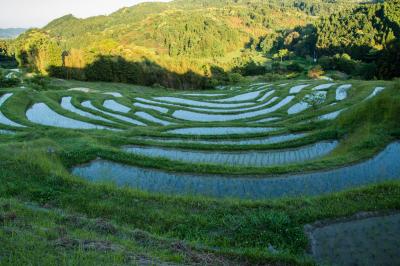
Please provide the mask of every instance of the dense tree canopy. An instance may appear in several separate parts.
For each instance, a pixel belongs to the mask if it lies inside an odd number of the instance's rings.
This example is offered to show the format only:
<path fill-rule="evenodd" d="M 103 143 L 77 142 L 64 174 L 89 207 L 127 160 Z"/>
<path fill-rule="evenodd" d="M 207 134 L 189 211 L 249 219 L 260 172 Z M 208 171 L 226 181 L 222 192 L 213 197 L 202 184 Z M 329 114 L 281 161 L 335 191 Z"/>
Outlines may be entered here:
<path fill-rule="evenodd" d="M 16 40 L 15 45 L 17 48 L 15 51 L 15 56 L 20 66 L 25 66 L 42 73 L 46 74 L 50 66 L 62 66 L 62 51 L 60 47 L 56 41 L 50 38 L 47 34 L 42 31 L 33 30 L 26 33 Z"/>
<path fill-rule="evenodd" d="M 183 87 L 208 86 L 213 81 L 205 82 L 203 78 L 221 78 L 225 80 L 233 80 L 220 72 L 234 72 L 242 74 L 259 73 L 265 72 L 266 67 L 258 65 L 251 56 L 251 52 L 259 52 L 271 56 L 275 54 L 281 60 L 293 55 L 305 57 L 314 55 L 317 49 L 321 55 L 349 54 L 351 58 L 374 61 L 383 54 L 387 43 L 397 40 L 399 36 L 399 9 L 398 0 L 387 1 L 383 4 L 367 4 L 357 5 L 359 1 L 329 0 L 278 1 L 244 0 L 177 0 L 169 3 L 145 3 L 129 8 L 124 8 L 108 16 L 99 16 L 86 19 L 79 19 L 69 15 L 53 21 L 42 29 L 31 30 L 21 35 L 13 44 L 13 50 L 20 65 L 42 73 L 61 77 L 88 80 L 118 81 L 150 85 L 154 83 L 160 83 L 165 86 Z M 340 12 L 331 14 L 334 9 Z"/>
<path fill-rule="evenodd" d="M 341 70 L 348 72 L 352 69 L 355 69 L 357 64 L 351 62 L 351 59 L 360 60 L 370 64 L 368 69 L 364 68 L 359 72 L 372 71 L 372 67 L 377 69 L 374 75 L 380 78 L 392 78 L 396 76 L 400 76 L 400 59 L 398 61 L 400 33 L 400 0 L 388 0 L 383 3 L 370 5 L 364 5 L 348 11 L 336 13 L 322 19 L 317 25 L 317 38 L 316 47 L 321 55 L 332 55 L 345 54 L 349 56 L 336 61 L 335 65 Z M 338 65 L 342 61 L 342 66 Z"/>
<path fill-rule="evenodd" d="M 381 51 L 385 48 L 386 44 L 400 37 L 400 0 L 389 0 L 382 4 L 368 5 L 360 6 L 355 9 L 337 13 L 331 15 L 323 18 L 317 26 L 317 41 L 316 45 L 320 52 L 326 55 L 328 54 L 333 55 L 339 53 L 346 53 L 357 59 L 367 60 L 367 57 L 372 55 L 377 52 Z"/>

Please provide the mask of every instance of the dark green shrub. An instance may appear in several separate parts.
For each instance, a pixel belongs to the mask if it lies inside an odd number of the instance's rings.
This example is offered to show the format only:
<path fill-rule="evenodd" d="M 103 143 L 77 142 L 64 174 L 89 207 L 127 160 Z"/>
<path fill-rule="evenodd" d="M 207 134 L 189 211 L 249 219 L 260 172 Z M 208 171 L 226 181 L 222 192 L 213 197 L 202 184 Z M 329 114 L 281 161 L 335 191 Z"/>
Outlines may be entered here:
<path fill-rule="evenodd" d="M 165 87 L 158 83 L 154 83 L 152 86 L 153 88 L 160 89 L 167 89 Z"/>
<path fill-rule="evenodd" d="M 280 62 L 273 62 L 271 66 L 273 71 L 278 71 L 282 70 L 283 67 L 282 67 Z"/>
<path fill-rule="evenodd" d="M 231 73 L 228 75 L 229 81 L 232 84 L 236 84 L 242 82 L 244 78 L 240 73 Z"/>
<path fill-rule="evenodd" d="M 36 75 L 26 80 L 27 85 L 31 88 L 38 91 L 43 91 L 47 90 L 56 89 L 55 87 L 50 86 L 50 79 L 47 77 L 40 75 Z"/>
<path fill-rule="evenodd" d="M 6 88 L 7 87 L 14 87 L 19 85 L 21 80 L 15 77 L 5 78 L 7 77 L 3 74 L 5 73 L 0 72 L 0 87 Z"/>
<path fill-rule="evenodd" d="M 292 63 L 287 66 L 287 70 L 296 72 L 300 72 L 304 71 L 304 68 L 299 64 L 295 62 L 293 63 Z"/>
<path fill-rule="evenodd" d="M 332 59 L 332 65 L 335 70 L 343 71 L 344 72 L 348 74 L 354 74 L 355 71 L 357 67 L 357 62 L 351 59 L 351 57 L 347 54 L 343 53 L 345 54 L 336 54 Z"/>
<path fill-rule="evenodd" d="M 260 65 L 253 61 L 251 61 L 245 65 L 241 71 L 242 75 L 247 76 L 262 75 L 266 73 L 266 68 L 264 65 Z"/>
<path fill-rule="evenodd" d="M 343 72 L 338 71 L 335 71 L 331 72 L 329 76 L 333 79 L 336 80 L 348 80 L 350 78 L 349 75 Z"/>
<path fill-rule="evenodd" d="M 319 64 L 325 69 L 330 70 L 328 69 L 333 69 L 332 61 L 331 57 L 327 56 L 322 56 L 318 61 Z"/>
<path fill-rule="evenodd" d="M 285 79 L 285 76 L 277 73 L 268 73 L 264 75 L 264 79 L 271 82 L 280 80 Z"/>
<path fill-rule="evenodd" d="M 377 66 L 376 64 L 372 62 L 373 63 L 361 63 L 357 69 L 357 74 L 364 79 L 369 80 L 371 80 L 375 78 L 377 73 Z"/>

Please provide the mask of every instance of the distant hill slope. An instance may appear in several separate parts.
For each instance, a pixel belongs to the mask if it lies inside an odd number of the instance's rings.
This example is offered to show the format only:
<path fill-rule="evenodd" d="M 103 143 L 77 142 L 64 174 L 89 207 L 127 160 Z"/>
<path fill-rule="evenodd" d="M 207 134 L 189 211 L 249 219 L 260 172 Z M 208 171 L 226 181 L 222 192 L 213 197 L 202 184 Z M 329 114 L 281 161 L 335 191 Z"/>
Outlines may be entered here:
<path fill-rule="evenodd" d="M 53 37 L 61 38 L 67 48 L 84 47 L 96 41 L 111 38 L 120 44 L 127 45 L 134 45 L 149 48 L 154 48 L 157 52 L 166 53 L 170 55 L 212 56 L 242 48 L 244 43 L 251 37 L 257 37 L 264 35 L 272 30 L 292 28 L 313 21 L 311 17 L 330 13 L 351 7 L 361 1 L 351 0 L 305 0 L 301 1 L 289 0 L 245 0 L 178 0 L 168 3 L 145 3 L 122 9 L 108 16 L 99 16 L 86 19 L 78 19 L 69 14 L 48 24 L 44 29 Z M 216 51 L 204 51 L 204 46 L 214 46 Z M 203 43 L 195 38 L 211 40 L 207 43 Z"/>
<path fill-rule="evenodd" d="M 10 39 L 18 37 L 21 33 L 25 32 L 28 29 L 22 28 L 7 28 L 1 29 L 0 27 L 0 39 Z"/>
<path fill-rule="evenodd" d="M 349 0 L 216 0 L 177 0 L 167 3 L 145 3 L 122 9 L 108 16 L 98 16 L 80 20 L 72 15 L 65 16 L 51 22 L 42 29 L 29 31 L 18 38 L 15 44 L 16 54 L 21 64 L 37 70 L 43 73 L 68 78 L 136 83 L 146 85 L 159 83 L 165 86 L 183 88 L 192 87 L 206 87 L 205 79 L 217 76 L 220 82 L 231 78 L 219 75 L 225 71 L 231 72 L 236 69 L 241 69 L 253 62 L 254 52 L 262 52 L 262 55 L 275 53 L 280 49 L 287 49 L 295 54 L 303 57 L 314 54 L 317 37 L 317 25 L 322 17 L 326 17 L 334 13 L 352 17 L 352 9 L 361 6 L 370 11 L 367 1 Z M 328 35 L 335 25 L 326 19 Z M 348 25 L 356 31 L 358 26 Z M 376 4 L 376 10 L 383 4 Z M 387 0 L 394 3 L 399 0 Z"/>

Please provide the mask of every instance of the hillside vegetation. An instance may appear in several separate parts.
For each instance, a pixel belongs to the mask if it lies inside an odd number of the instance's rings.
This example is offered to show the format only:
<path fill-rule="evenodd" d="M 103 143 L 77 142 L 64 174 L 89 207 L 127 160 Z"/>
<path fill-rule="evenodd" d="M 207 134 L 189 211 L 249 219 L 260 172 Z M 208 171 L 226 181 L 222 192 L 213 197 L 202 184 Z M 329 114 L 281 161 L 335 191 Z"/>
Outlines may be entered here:
<path fill-rule="evenodd" d="M 365 78 L 391 78 L 399 75 L 392 63 L 386 63 L 388 56 L 395 64 L 398 57 L 399 17 L 399 0 L 392 0 L 376 4 L 361 4 L 357 1 L 333 1 L 319 0 L 297 1 L 236 1 L 182 1 L 178 0 L 168 3 L 146 3 L 122 9 L 108 16 L 99 16 L 86 19 L 79 19 L 69 15 L 53 21 L 42 29 L 31 30 L 19 37 L 14 43 L 13 51 L 20 65 L 42 73 L 58 77 L 84 80 L 125 82 L 146 85 L 160 84 L 167 87 L 184 88 L 208 88 L 220 83 L 240 81 L 241 75 L 256 75 L 272 72 L 285 75 L 288 69 L 279 65 L 279 61 L 300 57 L 306 60 L 306 69 L 312 61 L 310 57 L 326 55 L 331 56 L 337 54 L 341 57 L 345 53 L 346 64 L 351 63 L 353 59 L 361 60 L 367 64 L 357 64 L 364 68 L 353 74 L 366 73 Z M 347 72 L 325 58 L 325 68 Z M 302 73 L 304 67 L 296 65 L 288 70 Z M 276 59 L 276 64 L 269 63 L 272 58 Z"/>

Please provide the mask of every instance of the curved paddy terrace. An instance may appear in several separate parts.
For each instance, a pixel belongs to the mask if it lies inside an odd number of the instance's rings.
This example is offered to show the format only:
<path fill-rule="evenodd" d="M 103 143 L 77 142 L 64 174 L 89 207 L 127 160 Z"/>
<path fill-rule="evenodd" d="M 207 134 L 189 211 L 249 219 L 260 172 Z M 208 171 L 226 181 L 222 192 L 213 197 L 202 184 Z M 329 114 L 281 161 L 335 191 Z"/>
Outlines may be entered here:
<path fill-rule="evenodd" d="M 152 192 L 173 194 L 198 195 L 225 198 L 261 199 L 300 196 L 318 195 L 335 192 L 373 183 L 398 179 L 400 171 L 400 161 L 398 157 L 400 153 L 400 143 L 396 142 L 390 145 L 375 157 L 362 163 L 327 171 L 265 177 L 253 177 L 237 178 L 227 175 L 209 175 L 177 174 L 125 165 L 109 161 L 99 160 L 94 161 L 87 165 L 80 166 L 73 169 L 73 174 L 80 176 L 92 181 L 112 181 L 121 186 L 130 186 L 134 188 Z M 191 155 L 186 155 L 189 160 Z M 275 159 L 276 163 L 281 159 Z"/>
<path fill-rule="evenodd" d="M 291 80 L 272 83 L 260 82 L 225 87 L 218 90 L 181 92 L 110 83 L 86 83 L 75 81 L 59 81 L 63 86 L 53 91 L 35 91 L 29 88 L 0 89 L 0 178 L 2 195 L 20 195 L 24 200 L 46 204 L 45 216 L 50 218 L 51 205 L 90 217 L 101 217 L 119 225 L 115 228 L 99 218 L 91 225 L 71 216 L 56 219 L 57 228 L 78 224 L 104 237 L 99 243 L 73 241 L 73 235 L 54 238 L 49 232 L 51 244 L 63 245 L 70 240 L 75 243 L 107 246 L 107 241 L 124 235 L 125 242 L 131 239 L 142 249 L 154 244 L 157 250 L 164 247 L 193 254 L 201 245 L 204 258 L 212 255 L 225 256 L 222 265 L 308 265 L 336 261 L 346 264 L 361 260 L 366 263 L 396 261 L 381 255 L 362 256 L 378 241 L 386 242 L 378 252 L 393 256 L 398 246 L 396 239 L 385 234 L 397 232 L 400 188 L 400 144 L 399 97 L 394 82 L 376 81 L 335 81 Z M 349 219 L 355 214 L 368 211 L 375 214 L 364 219 Z M 335 235 L 345 246 L 336 249 Z M 125 225 L 130 228 L 125 235 L 120 231 Z M 375 236 L 363 241 L 366 234 Z M 0 203 L 0 223 L 3 208 Z"/>

